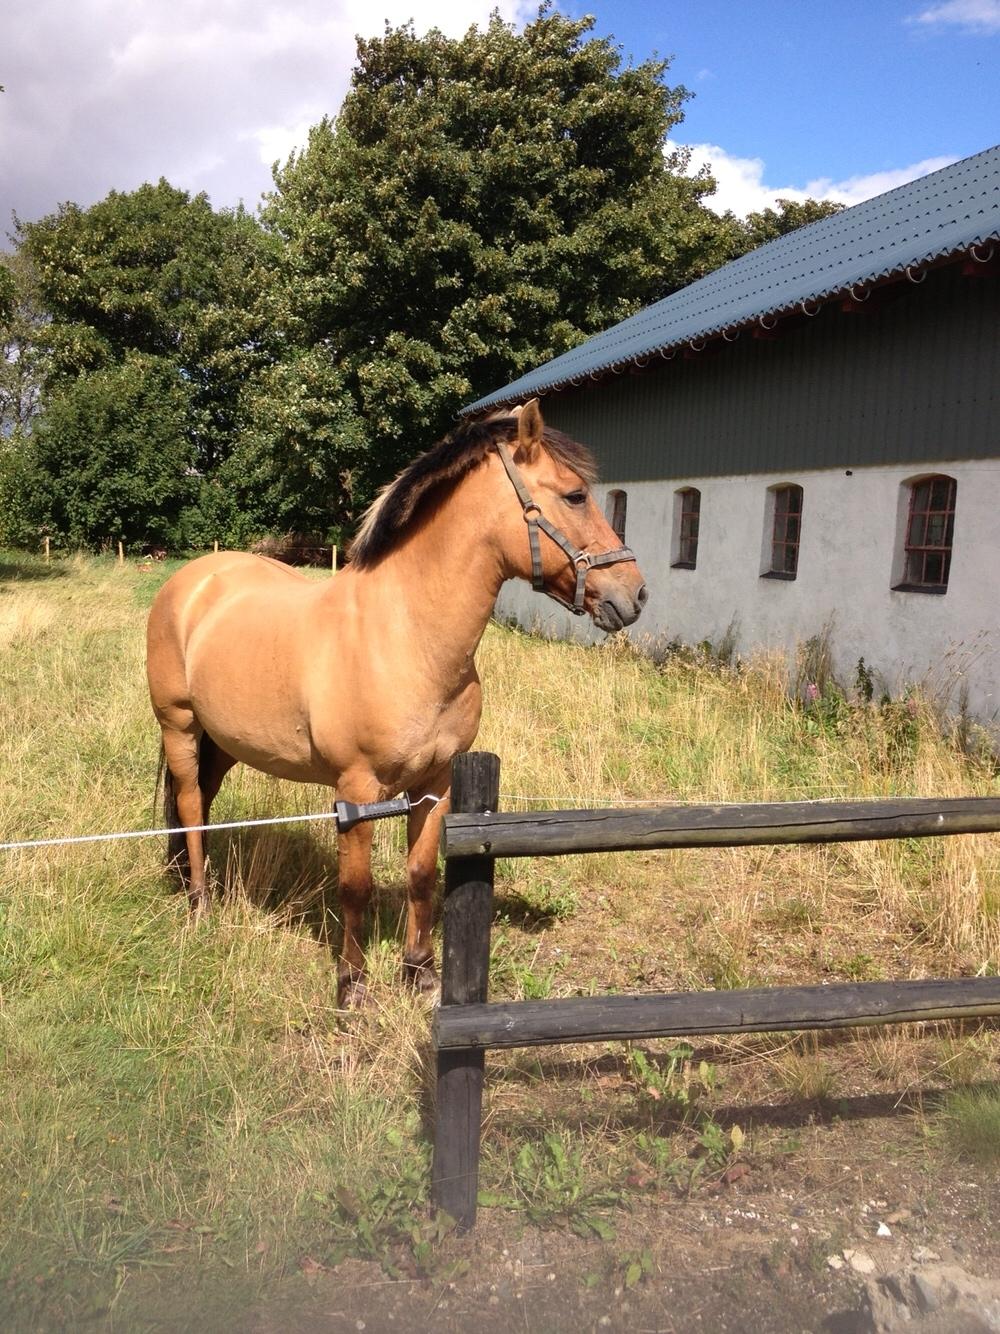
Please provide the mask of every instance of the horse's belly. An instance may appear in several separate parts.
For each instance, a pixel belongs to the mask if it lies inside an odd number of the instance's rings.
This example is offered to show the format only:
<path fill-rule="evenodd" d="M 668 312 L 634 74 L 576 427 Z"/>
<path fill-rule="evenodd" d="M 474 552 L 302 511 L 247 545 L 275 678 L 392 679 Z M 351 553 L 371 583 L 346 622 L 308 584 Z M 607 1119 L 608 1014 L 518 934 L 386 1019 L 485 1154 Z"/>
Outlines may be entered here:
<path fill-rule="evenodd" d="M 210 737 L 234 759 L 275 776 L 303 782 L 333 783 L 329 762 L 316 752 L 300 690 L 292 684 L 293 673 L 273 660 L 267 642 L 256 644 L 251 640 L 242 642 L 239 652 L 225 659 L 218 654 L 192 654 L 189 669 L 189 690 L 195 715 Z"/>
<path fill-rule="evenodd" d="M 213 696 L 200 699 L 197 690 L 192 690 L 192 699 L 197 717 L 207 733 L 220 747 L 235 759 L 277 777 L 306 782 L 327 782 L 329 777 L 313 750 L 308 730 L 304 723 L 281 717 L 264 707 L 251 714 L 229 708 Z"/>

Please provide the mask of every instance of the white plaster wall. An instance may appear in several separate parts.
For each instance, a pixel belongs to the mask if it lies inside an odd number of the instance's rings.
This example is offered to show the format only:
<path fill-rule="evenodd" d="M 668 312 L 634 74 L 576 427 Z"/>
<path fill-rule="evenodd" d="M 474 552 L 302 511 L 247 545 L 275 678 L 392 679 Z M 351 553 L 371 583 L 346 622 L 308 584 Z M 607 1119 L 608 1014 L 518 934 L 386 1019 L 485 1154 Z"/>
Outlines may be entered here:
<path fill-rule="evenodd" d="M 860 656 L 893 693 L 908 682 L 923 682 L 950 708 L 958 707 L 962 682 L 967 686 L 969 708 L 985 723 L 1000 720 L 1000 459 L 943 464 L 845 469 L 603 484 L 598 499 L 617 487 L 628 492 L 626 540 L 635 551 L 651 592 L 648 606 L 630 633 L 637 640 L 648 634 L 695 644 L 707 638 L 718 645 L 731 625 L 741 654 L 766 647 L 793 653 L 798 645 L 829 627 L 837 676 L 852 684 Z M 945 595 L 893 592 L 890 585 L 899 574 L 900 515 L 905 516 L 909 480 L 933 472 L 942 472 L 957 479 L 955 530 L 949 585 Z M 794 482 L 803 488 L 802 530 L 797 578 L 790 581 L 761 578 L 768 487 Z M 498 602 L 498 613 L 556 635 L 600 639 L 588 620 L 572 617 L 524 584 L 507 583 Z M 696 485 L 702 493 L 697 569 L 670 568 L 675 490 Z"/>

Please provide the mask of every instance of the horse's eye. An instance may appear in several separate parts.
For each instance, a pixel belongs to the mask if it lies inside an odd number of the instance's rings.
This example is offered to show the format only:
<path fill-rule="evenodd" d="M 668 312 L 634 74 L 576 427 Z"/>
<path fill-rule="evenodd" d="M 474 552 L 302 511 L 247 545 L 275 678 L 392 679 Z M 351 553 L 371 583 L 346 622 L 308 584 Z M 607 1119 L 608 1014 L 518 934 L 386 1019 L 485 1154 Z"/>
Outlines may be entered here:
<path fill-rule="evenodd" d="M 563 497 L 564 501 L 569 505 L 578 507 L 586 504 L 587 498 L 587 492 L 583 490 L 578 490 L 567 494 Z"/>

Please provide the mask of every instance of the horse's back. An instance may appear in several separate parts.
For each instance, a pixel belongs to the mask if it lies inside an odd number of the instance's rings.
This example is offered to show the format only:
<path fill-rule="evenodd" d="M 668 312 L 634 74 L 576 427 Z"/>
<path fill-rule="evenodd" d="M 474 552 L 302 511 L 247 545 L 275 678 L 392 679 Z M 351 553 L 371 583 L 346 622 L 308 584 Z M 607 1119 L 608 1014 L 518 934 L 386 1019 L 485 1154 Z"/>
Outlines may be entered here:
<path fill-rule="evenodd" d="M 301 572 L 270 558 L 239 552 L 220 552 L 203 556 L 186 564 L 165 582 L 153 602 L 150 614 L 150 627 L 164 631 L 170 625 L 183 643 L 195 625 L 208 611 L 224 601 L 236 599 L 258 590 L 263 592 L 274 587 L 308 589 L 311 584 Z"/>

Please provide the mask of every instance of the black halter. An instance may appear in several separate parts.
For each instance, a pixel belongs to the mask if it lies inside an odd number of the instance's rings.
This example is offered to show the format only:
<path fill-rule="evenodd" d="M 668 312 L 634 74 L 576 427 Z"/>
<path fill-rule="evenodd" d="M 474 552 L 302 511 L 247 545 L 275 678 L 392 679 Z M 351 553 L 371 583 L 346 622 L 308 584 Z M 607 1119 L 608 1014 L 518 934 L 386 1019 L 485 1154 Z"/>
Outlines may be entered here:
<path fill-rule="evenodd" d="M 522 506 L 523 516 L 527 525 L 532 568 L 532 586 L 534 590 L 542 592 L 576 615 L 585 615 L 584 600 L 586 576 L 592 568 L 624 562 L 636 562 L 636 556 L 626 545 L 601 553 L 587 553 L 574 546 L 562 531 L 549 522 L 529 493 L 505 443 L 500 440 L 497 444 L 498 453 Z M 574 602 L 570 602 L 545 587 L 540 546 L 539 529 L 564 551 L 576 572 L 576 584 Z"/>

